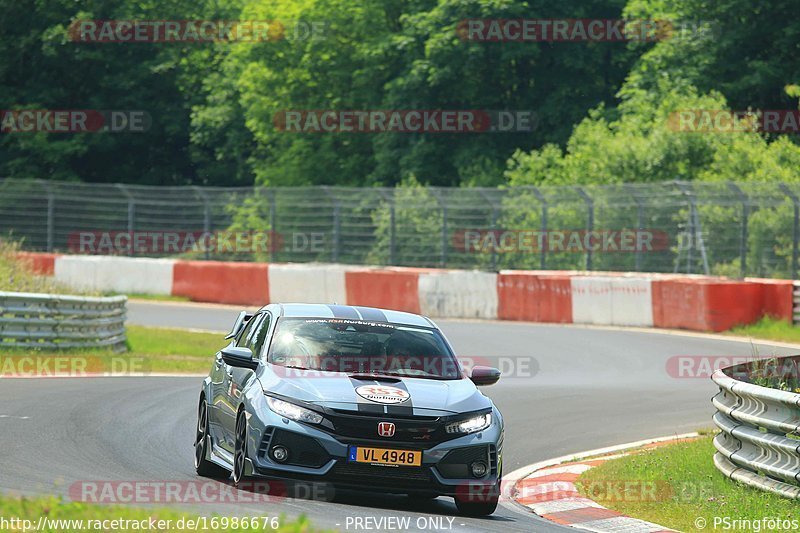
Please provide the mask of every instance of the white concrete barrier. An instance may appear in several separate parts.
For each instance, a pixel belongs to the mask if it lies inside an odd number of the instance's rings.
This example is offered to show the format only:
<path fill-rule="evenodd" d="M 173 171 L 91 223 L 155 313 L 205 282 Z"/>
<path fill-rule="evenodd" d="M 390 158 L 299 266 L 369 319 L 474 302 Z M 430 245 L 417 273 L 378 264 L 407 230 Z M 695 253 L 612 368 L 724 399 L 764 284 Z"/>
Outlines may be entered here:
<path fill-rule="evenodd" d="M 172 293 L 174 259 L 139 258 L 100 256 L 58 256 L 55 261 L 54 274 L 57 281 L 75 289 L 133 294 L 145 294 L 168 295 Z"/>
<path fill-rule="evenodd" d="M 268 270 L 269 284 L 269 299 L 271 303 L 287 303 L 291 302 L 337 304 L 345 305 L 347 301 L 345 278 L 346 266 L 333 264 L 270 264 Z"/>
<path fill-rule="evenodd" d="M 615 277 L 580 276 L 571 278 L 572 306 L 573 322 L 581 324 L 616 325 L 651 327 L 653 323 L 651 280 L 641 277 Z"/>
<path fill-rule="evenodd" d="M 496 319 L 498 303 L 497 288 L 497 274 L 473 271 L 443 271 L 428 273 L 420 273 L 418 285 L 420 308 L 422 314 L 433 317 L 462 318 L 479 318 Z"/>

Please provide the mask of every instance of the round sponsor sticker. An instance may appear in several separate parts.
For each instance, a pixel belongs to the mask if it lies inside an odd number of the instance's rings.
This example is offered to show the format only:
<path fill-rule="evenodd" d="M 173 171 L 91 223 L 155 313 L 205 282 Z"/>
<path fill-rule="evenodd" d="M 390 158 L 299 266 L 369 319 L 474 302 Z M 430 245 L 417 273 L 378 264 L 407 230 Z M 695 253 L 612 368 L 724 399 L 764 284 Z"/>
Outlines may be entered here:
<path fill-rule="evenodd" d="M 360 396 L 371 401 L 384 404 L 395 404 L 407 401 L 410 397 L 409 392 L 396 387 L 381 385 L 366 385 L 357 388 L 356 393 Z"/>

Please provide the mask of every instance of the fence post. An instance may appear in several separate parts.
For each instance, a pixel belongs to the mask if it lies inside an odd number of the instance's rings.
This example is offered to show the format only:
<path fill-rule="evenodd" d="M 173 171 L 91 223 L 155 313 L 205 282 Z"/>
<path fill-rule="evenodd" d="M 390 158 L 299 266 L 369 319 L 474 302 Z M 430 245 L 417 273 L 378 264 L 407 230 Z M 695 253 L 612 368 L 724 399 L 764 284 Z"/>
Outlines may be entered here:
<path fill-rule="evenodd" d="M 207 195 L 203 189 L 198 186 L 192 186 L 193 189 L 203 202 L 204 206 L 204 220 L 203 225 L 204 237 L 206 245 L 204 247 L 204 255 L 206 260 L 210 260 L 210 253 L 208 244 L 211 242 L 210 234 L 211 228 L 211 218 L 210 207 Z"/>
<path fill-rule="evenodd" d="M 625 184 L 625 187 L 631 195 L 637 207 L 637 232 L 643 232 L 643 206 L 641 198 L 638 195 L 635 187 L 630 184 Z M 635 268 L 637 272 L 641 272 L 641 251 L 638 245 L 638 237 L 637 240 L 637 245 L 635 253 Z"/>
<path fill-rule="evenodd" d="M 46 238 L 46 251 L 52 254 L 54 246 L 54 216 L 55 198 L 50 185 L 47 181 L 40 179 L 36 181 L 45 189 L 47 197 L 47 215 Z"/>
<path fill-rule="evenodd" d="M 587 206 L 587 233 L 591 233 L 594 228 L 594 204 L 593 200 L 585 191 L 582 187 L 576 187 L 577 191 L 583 198 Z M 587 271 L 592 271 L 592 248 L 587 246 L 586 261 L 585 267 Z"/>
<path fill-rule="evenodd" d="M 532 187 L 530 188 L 541 204 L 541 228 L 542 238 L 539 242 L 543 243 L 542 244 L 540 252 L 540 270 L 546 270 L 546 263 L 547 249 L 549 245 L 549 240 L 547 235 L 548 219 L 548 204 L 544 196 L 538 188 L 539 187 Z"/>
<path fill-rule="evenodd" d="M 267 194 L 270 207 L 270 263 L 276 263 L 276 250 L 278 242 L 280 242 L 277 237 L 278 234 L 276 228 L 277 221 L 276 210 L 276 189 L 266 189 Z"/>
<path fill-rule="evenodd" d="M 498 214 L 498 207 L 495 201 L 487 194 L 483 188 L 477 188 L 479 194 L 486 199 L 487 202 L 492 208 L 490 220 L 490 228 L 493 233 L 497 230 Z M 497 271 L 497 246 L 492 246 L 490 269 L 493 271 Z"/>
<path fill-rule="evenodd" d="M 742 203 L 742 219 L 740 239 L 740 276 L 742 279 L 746 276 L 747 270 L 747 247 L 748 231 L 749 209 L 749 198 L 742 190 L 742 189 L 732 182 L 728 182 L 728 186 L 733 192 L 739 196 Z"/>
<path fill-rule="evenodd" d="M 322 186 L 322 188 L 332 201 L 334 206 L 332 216 L 332 242 L 331 257 L 333 263 L 337 263 L 339 259 L 340 241 L 340 202 L 333 192 L 331 190 L 329 186 Z"/>
<path fill-rule="evenodd" d="M 784 183 L 779 183 L 780 189 L 793 201 L 794 214 L 793 221 L 792 258 L 791 271 L 792 279 L 798 279 L 798 255 L 799 257 L 798 242 L 800 239 L 800 200 L 796 194 Z"/>
<path fill-rule="evenodd" d="M 128 203 L 128 212 L 127 229 L 129 237 L 130 247 L 129 245 L 128 256 L 134 256 L 134 242 L 137 240 L 134 238 L 135 224 L 135 202 L 133 196 L 124 184 L 116 184 L 116 186 L 125 196 Z"/>
<path fill-rule="evenodd" d="M 448 231 L 448 213 L 446 201 L 437 188 L 431 186 L 430 191 L 439 204 L 442 218 L 442 224 L 440 250 L 440 265 L 442 268 L 446 268 L 448 257 L 448 245 L 447 241 Z"/>

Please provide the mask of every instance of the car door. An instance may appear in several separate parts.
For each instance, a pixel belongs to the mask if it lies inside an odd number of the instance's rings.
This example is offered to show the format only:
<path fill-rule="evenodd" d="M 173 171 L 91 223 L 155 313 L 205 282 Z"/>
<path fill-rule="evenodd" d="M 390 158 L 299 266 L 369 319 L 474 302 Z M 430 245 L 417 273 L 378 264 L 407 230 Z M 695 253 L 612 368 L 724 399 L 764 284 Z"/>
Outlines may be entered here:
<path fill-rule="evenodd" d="M 243 369 L 233 368 L 224 362 L 219 352 L 212 373 L 212 388 L 214 396 L 215 415 L 218 432 L 217 441 L 218 445 L 230 453 L 234 453 L 235 437 L 235 421 L 238 403 L 232 401 L 231 387 L 235 372 Z M 235 346 L 248 347 L 248 341 L 264 316 L 257 313 L 247 324 L 235 340 Z"/>
<path fill-rule="evenodd" d="M 235 438 L 235 431 L 236 413 L 242 400 L 243 391 L 255 377 L 255 373 L 251 370 L 246 368 L 229 367 L 229 371 L 226 392 L 226 404 L 232 406 L 232 415 L 225 419 L 225 432 Z M 244 340 L 243 346 L 251 350 L 255 359 L 260 358 L 261 352 L 268 338 L 272 321 L 271 313 L 263 312 L 252 320 L 259 319 L 254 324 L 251 332 Z"/>

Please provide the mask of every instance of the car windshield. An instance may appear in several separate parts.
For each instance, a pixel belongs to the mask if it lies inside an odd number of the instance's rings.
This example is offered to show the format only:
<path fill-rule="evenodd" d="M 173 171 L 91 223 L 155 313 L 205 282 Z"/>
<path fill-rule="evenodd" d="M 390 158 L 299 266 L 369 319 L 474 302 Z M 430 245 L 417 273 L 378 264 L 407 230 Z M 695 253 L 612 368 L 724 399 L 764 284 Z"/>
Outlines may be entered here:
<path fill-rule="evenodd" d="M 268 359 L 270 363 L 289 367 L 330 372 L 342 372 L 354 374 L 372 374 L 439 379 L 461 379 L 461 372 L 457 361 L 438 331 L 431 329 L 354 320 L 330 319 L 280 319 L 270 347 Z"/>

